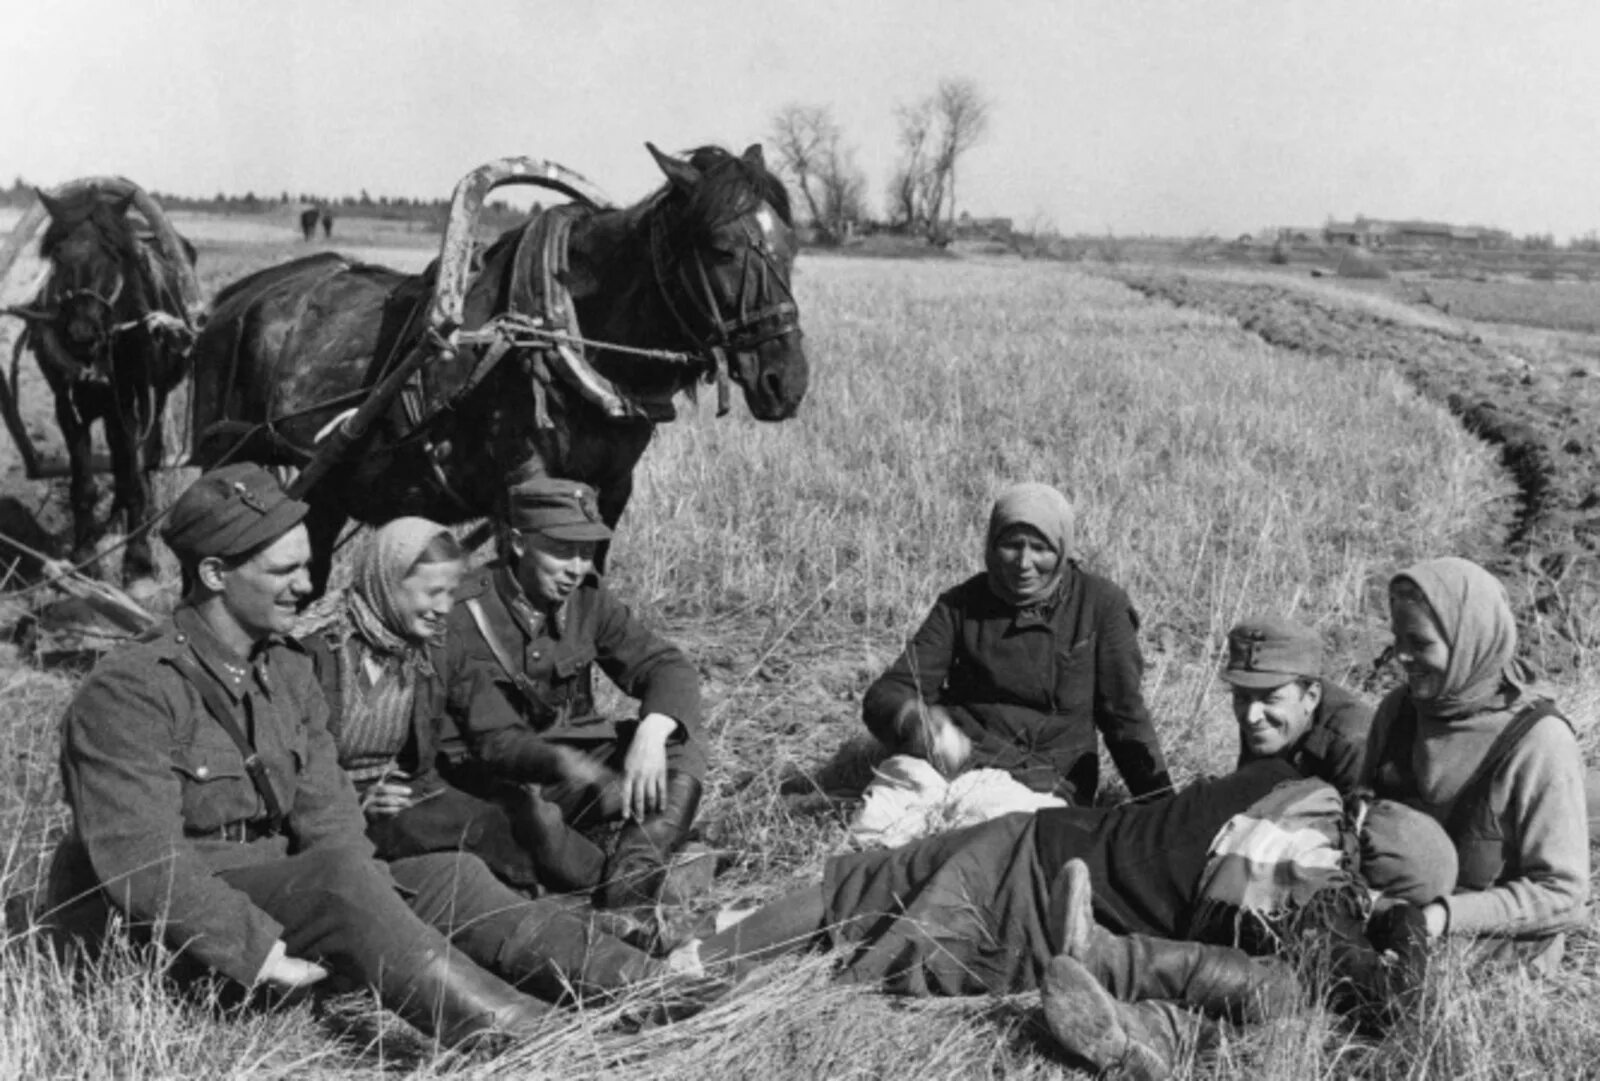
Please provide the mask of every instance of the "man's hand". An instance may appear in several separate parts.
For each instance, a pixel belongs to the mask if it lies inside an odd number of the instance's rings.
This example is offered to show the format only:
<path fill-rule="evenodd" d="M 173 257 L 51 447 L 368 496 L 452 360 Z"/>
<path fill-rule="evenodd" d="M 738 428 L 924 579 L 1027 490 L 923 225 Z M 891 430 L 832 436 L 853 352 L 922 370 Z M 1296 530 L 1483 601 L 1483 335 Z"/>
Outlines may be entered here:
<path fill-rule="evenodd" d="M 362 810 L 369 819 L 379 819 L 393 816 L 409 808 L 417 802 L 412 796 L 412 789 L 407 785 L 396 782 L 408 779 L 405 774 L 389 774 L 388 778 L 379 780 L 367 788 L 361 799 Z"/>
<path fill-rule="evenodd" d="M 327 970 L 314 962 L 288 956 L 285 943 L 281 939 L 275 942 L 256 978 L 256 984 L 268 984 L 283 991 L 292 991 L 308 987 L 326 978 L 328 974 Z"/>
<path fill-rule="evenodd" d="M 666 741 L 677 728 L 677 721 L 663 714 L 653 712 L 641 720 L 624 758 L 622 783 L 624 816 L 640 821 L 648 814 L 659 811 L 665 804 L 667 781 Z"/>

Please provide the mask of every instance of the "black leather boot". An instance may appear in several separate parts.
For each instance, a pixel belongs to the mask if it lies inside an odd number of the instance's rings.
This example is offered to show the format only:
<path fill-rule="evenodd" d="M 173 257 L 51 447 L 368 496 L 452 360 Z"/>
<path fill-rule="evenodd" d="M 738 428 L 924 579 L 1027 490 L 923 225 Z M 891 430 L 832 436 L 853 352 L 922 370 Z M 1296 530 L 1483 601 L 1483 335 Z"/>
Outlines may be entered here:
<path fill-rule="evenodd" d="M 701 785 L 698 779 L 685 773 L 671 770 L 668 775 L 666 798 L 661 810 L 642 821 L 630 821 L 621 831 L 607 866 L 599 894 L 600 905 L 610 908 L 653 905 L 657 903 L 680 904 L 693 899 L 661 897 L 661 890 L 672 854 L 688 839 L 701 796 Z"/>
<path fill-rule="evenodd" d="M 1158 1081 L 1170 1077 L 1186 1042 L 1198 1042 L 1208 1034 L 1208 1022 L 1168 1002 L 1123 1003 L 1113 997 L 1084 965 L 1064 954 L 1053 959 L 1046 970 L 1040 991 L 1048 1031 L 1063 1049 L 1108 1075 L 1138 1081 Z"/>
<path fill-rule="evenodd" d="M 379 999 L 417 1029 L 451 1047 L 473 1040 L 495 1037 L 518 1039 L 539 1034 L 553 1006 L 521 993 L 457 951 L 431 947 L 406 964 L 384 967 L 379 980 Z"/>

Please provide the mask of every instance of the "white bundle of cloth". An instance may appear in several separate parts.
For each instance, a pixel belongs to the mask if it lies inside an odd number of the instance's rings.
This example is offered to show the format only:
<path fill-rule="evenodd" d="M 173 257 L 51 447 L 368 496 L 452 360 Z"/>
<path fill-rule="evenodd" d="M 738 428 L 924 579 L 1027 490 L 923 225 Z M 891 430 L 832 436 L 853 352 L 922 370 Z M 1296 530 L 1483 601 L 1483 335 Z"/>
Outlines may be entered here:
<path fill-rule="evenodd" d="M 849 839 L 860 847 L 897 847 L 926 836 L 983 822 L 1007 814 L 1067 806 L 1061 797 L 1033 791 L 1000 769 L 984 768 L 969 770 L 948 781 L 925 759 L 896 754 L 875 767 L 875 778 L 864 791 L 864 803 L 849 827 Z"/>

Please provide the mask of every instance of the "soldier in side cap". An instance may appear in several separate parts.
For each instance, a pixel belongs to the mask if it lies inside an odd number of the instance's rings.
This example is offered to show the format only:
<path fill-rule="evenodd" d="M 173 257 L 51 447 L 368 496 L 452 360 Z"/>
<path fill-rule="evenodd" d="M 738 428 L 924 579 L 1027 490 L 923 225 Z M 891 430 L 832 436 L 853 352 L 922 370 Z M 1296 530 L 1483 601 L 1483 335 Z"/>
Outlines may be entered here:
<path fill-rule="evenodd" d="M 306 653 L 286 635 L 309 586 L 306 505 L 285 496 L 270 473 L 243 463 L 205 474 L 179 498 L 163 534 L 192 585 L 170 621 L 104 659 L 83 683 L 63 717 L 62 771 L 74 826 L 55 854 L 49 889 L 59 930 L 93 936 L 104 930 L 109 906 L 139 928 L 150 928 L 190 958 L 248 987 L 261 983 L 288 990 L 314 985 L 332 970 L 376 988 L 383 1003 L 446 1044 L 489 1033 L 533 1035 L 550 1006 L 520 993 L 463 954 L 492 958 L 497 947 L 471 927 L 452 927 L 453 942 L 424 919 L 449 927 L 472 869 L 452 854 L 409 863 L 406 900 L 386 866 L 376 861 L 353 790 L 339 768 L 327 725 L 327 708 Z"/>
<path fill-rule="evenodd" d="M 1266 757 L 1284 757 L 1304 775 L 1323 779 L 1348 795 L 1357 786 L 1373 710 L 1347 689 L 1323 677 L 1323 645 L 1318 633 L 1286 618 L 1252 618 L 1233 627 L 1228 633 L 1228 656 L 1219 678 L 1231 686 L 1233 710 L 1239 727 L 1240 765 Z"/>
<path fill-rule="evenodd" d="M 609 908 L 688 900 L 661 893 L 670 859 L 688 837 L 699 802 L 707 758 L 699 728 L 701 706 L 698 675 L 680 650 L 641 623 L 594 573 L 597 546 L 612 535 L 599 513 L 593 488 L 579 482 L 539 474 L 512 479 L 501 537 L 501 558 L 466 578 L 458 592 L 446 635 L 446 681 L 472 666 L 489 667 L 524 723 L 485 729 L 483 716 L 454 701 L 450 712 L 458 731 L 441 742 L 453 782 L 477 795 L 507 801 L 548 886 L 562 891 L 596 889 L 596 901 Z M 610 781 L 538 787 L 518 782 L 540 780 L 536 767 L 552 742 L 579 748 L 616 775 Z M 640 705 L 636 720 L 616 721 L 596 713 L 592 680 L 595 665 Z M 609 854 L 575 829 L 620 817 L 626 820 Z"/>

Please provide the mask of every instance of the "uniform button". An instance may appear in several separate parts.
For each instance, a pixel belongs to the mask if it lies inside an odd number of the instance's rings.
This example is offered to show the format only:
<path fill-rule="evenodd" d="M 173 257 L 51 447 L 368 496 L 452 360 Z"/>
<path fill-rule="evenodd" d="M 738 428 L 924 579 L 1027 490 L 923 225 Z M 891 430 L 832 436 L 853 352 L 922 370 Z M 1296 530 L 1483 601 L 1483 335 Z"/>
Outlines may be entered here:
<path fill-rule="evenodd" d="M 530 656 L 533 660 L 537 660 L 541 657 L 541 653 L 538 651 L 531 651 Z"/>
<path fill-rule="evenodd" d="M 186 643 L 188 641 L 186 634 L 180 632 L 175 635 L 175 641 L 180 644 Z"/>
<path fill-rule="evenodd" d="M 195 773 L 197 778 L 203 780 L 210 776 L 210 769 L 206 766 L 202 765 L 197 767 Z"/>

